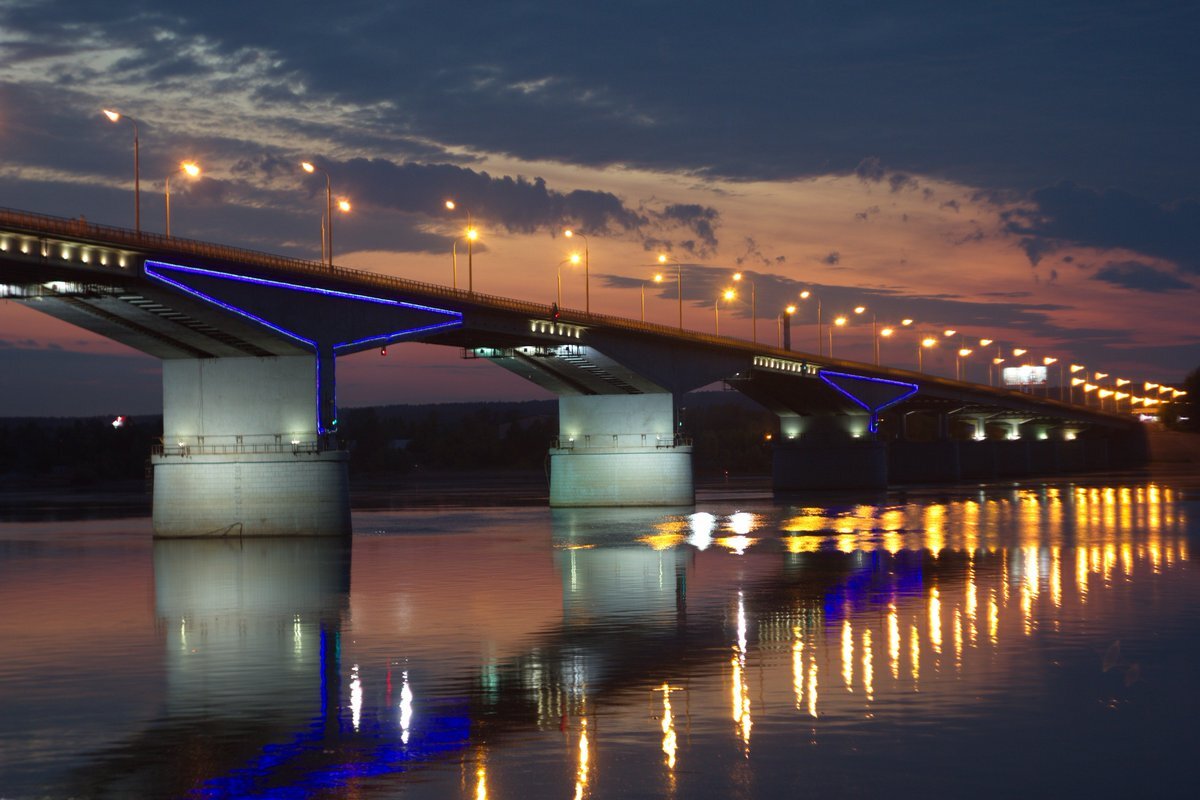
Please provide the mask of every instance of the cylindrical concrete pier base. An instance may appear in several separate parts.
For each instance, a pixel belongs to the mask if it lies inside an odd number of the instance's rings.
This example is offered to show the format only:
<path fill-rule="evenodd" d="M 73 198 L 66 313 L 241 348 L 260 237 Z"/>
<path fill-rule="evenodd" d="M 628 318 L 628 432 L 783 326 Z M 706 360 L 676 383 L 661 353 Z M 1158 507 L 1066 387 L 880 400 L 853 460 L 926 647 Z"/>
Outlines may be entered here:
<path fill-rule="evenodd" d="M 691 506 L 694 502 L 694 486 L 692 464 L 692 449 L 689 445 L 668 448 L 640 447 L 566 449 L 554 448 L 550 450 L 550 506 L 557 507 Z"/>
<path fill-rule="evenodd" d="M 156 538 L 291 536 L 348 536 L 351 531 L 348 480 L 348 454 L 343 451 L 289 451 L 282 452 L 181 455 L 153 455 L 153 525 Z"/>

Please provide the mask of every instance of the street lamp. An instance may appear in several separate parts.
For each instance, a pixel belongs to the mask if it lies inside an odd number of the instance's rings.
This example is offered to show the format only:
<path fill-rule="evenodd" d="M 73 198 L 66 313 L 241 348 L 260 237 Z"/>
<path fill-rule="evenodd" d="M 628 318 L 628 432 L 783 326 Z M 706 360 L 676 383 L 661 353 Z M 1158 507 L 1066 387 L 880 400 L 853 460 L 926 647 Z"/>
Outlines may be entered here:
<path fill-rule="evenodd" d="M 666 254 L 659 254 L 657 258 L 659 264 L 665 265 L 669 260 L 675 264 L 677 273 L 678 320 L 679 329 L 683 330 L 683 312 L 682 295 L 681 272 L 681 265 L 679 261 L 674 259 L 670 259 Z"/>
<path fill-rule="evenodd" d="M 829 357 L 833 359 L 833 335 L 835 327 L 842 327 L 846 325 L 848 321 L 847 317 L 843 316 L 838 316 L 833 321 L 833 325 L 830 326 L 829 331 Z"/>
<path fill-rule="evenodd" d="M 918 371 L 923 373 L 923 353 L 925 349 L 931 348 L 937 345 L 938 339 L 933 336 L 926 336 L 920 341 L 918 349 Z"/>
<path fill-rule="evenodd" d="M 1070 385 L 1070 394 L 1069 398 L 1070 402 L 1074 403 L 1074 387 L 1082 383 L 1083 379 L 1072 377 Z M 1070 364 L 1069 366 L 1069 370 L 1072 376 L 1087 369 L 1084 365 Z"/>
<path fill-rule="evenodd" d="M 647 280 L 643 280 L 641 283 L 641 321 L 645 324 L 645 289 Z M 662 283 L 663 279 L 663 275 L 660 273 L 656 273 L 650 280 L 656 283 Z"/>
<path fill-rule="evenodd" d="M 714 334 L 719 336 L 719 302 L 723 299 L 728 302 L 736 299 L 736 292 L 731 288 L 727 288 L 723 292 L 714 302 Z"/>
<path fill-rule="evenodd" d="M 812 297 L 816 300 L 817 310 L 816 320 L 817 322 L 817 334 L 819 355 L 824 355 L 824 340 L 822 334 L 822 322 L 821 301 L 819 297 L 814 294 L 809 290 L 804 290 L 799 293 L 799 297 L 806 300 Z"/>
<path fill-rule="evenodd" d="M 777 318 L 777 346 L 787 350 L 791 350 L 790 325 L 791 316 L 795 314 L 797 307 L 793 304 L 789 304 Z"/>
<path fill-rule="evenodd" d="M 880 366 L 880 350 L 878 333 L 877 328 L 877 314 L 872 310 L 872 335 L 874 354 L 874 362 L 876 366 Z M 860 306 L 855 307 L 854 312 L 861 315 L 867 310 L 865 306 Z"/>
<path fill-rule="evenodd" d="M 962 360 L 973 353 L 973 349 L 962 347 L 957 351 L 956 358 L 956 379 L 962 382 L 963 378 Z"/>
<path fill-rule="evenodd" d="M 991 359 L 991 365 L 989 368 L 989 385 L 999 385 L 1000 365 L 1004 363 L 1006 359 L 1002 357 L 998 356 Z M 997 378 L 993 379 L 993 371 L 995 374 Z"/>
<path fill-rule="evenodd" d="M 564 230 L 564 237 L 571 238 L 577 235 L 584 240 L 585 290 L 585 313 L 590 314 L 590 277 L 588 240 L 587 236 L 571 229 Z"/>
<path fill-rule="evenodd" d="M 170 190 L 170 174 L 167 174 L 165 183 L 166 237 L 171 239 L 171 213 Z M 200 168 L 196 163 L 189 161 L 180 162 L 180 169 L 187 177 L 198 177 L 201 171 Z"/>
<path fill-rule="evenodd" d="M 751 303 L 752 325 L 752 343 L 757 344 L 756 327 L 757 318 L 756 311 L 756 292 L 755 281 L 746 279 L 751 288 Z M 739 282 L 743 280 L 743 273 L 737 271 L 733 276 L 734 282 Z"/>
<path fill-rule="evenodd" d="M 332 220 L 333 203 L 330 177 L 327 171 L 315 166 L 312 162 L 305 161 L 300 164 L 305 173 L 312 174 L 319 171 L 324 175 L 326 184 L 326 208 L 323 240 L 322 245 L 323 249 L 322 256 L 331 269 L 333 265 Z"/>
<path fill-rule="evenodd" d="M 891 338 L 896 333 L 895 328 L 890 326 L 886 326 L 878 331 L 878 335 L 875 340 L 876 354 L 876 366 L 880 365 L 880 358 L 879 354 L 881 349 L 881 339 Z"/>
<path fill-rule="evenodd" d="M 134 138 L 135 206 L 135 232 L 140 233 L 140 171 L 139 138 L 136 120 L 128 115 L 124 115 L 117 111 L 103 108 L 102 112 L 111 122 L 116 123 L 123 119 L 128 120 L 132 126 Z"/>
<path fill-rule="evenodd" d="M 478 236 L 478 232 L 473 223 L 473 218 L 470 210 L 464 208 L 467 218 L 467 227 L 462 238 L 466 238 L 468 246 L 468 291 L 473 294 L 473 245 Z M 456 245 L 459 237 L 456 237 L 452 243 L 452 254 L 455 288 L 457 271 L 456 260 Z M 459 207 L 455 200 L 447 199 L 444 204 L 447 210 L 454 211 Z"/>
<path fill-rule="evenodd" d="M 561 266 L 566 263 L 570 263 L 574 265 L 578 265 L 580 261 L 580 256 L 576 253 L 572 253 L 568 258 L 559 262 L 556 269 L 557 287 L 557 307 L 562 308 L 561 287 Z"/>
<path fill-rule="evenodd" d="M 1065 394 L 1066 388 L 1064 379 L 1063 364 L 1055 357 L 1047 356 L 1043 358 L 1043 365 L 1048 368 L 1055 363 L 1059 363 L 1059 400 L 1065 402 Z"/>

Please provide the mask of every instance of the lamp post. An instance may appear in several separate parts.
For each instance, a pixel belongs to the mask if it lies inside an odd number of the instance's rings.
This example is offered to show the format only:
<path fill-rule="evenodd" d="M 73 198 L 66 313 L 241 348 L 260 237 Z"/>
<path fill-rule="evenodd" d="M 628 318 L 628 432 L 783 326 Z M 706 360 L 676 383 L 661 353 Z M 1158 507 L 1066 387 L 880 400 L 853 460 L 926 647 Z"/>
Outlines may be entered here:
<path fill-rule="evenodd" d="M 473 294 L 473 243 L 478 237 L 478 233 L 473 223 L 473 218 L 470 210 L 463 208 L 467 215 L 467 228 L 464 234 L 468 244 L 468 292 Z M 453 211 L 459 207 L 455 200 L 449 199 L 444 202 L 446 209 Z M 456 253 L 452 244 L 452 253 L 455 253 L 454 258 L 455 259 L 454 270 L 456 277 Z"/>
<path fill-rule="evenodd" d="M 918 356 L 918 371 L 923 373 L 923 354 L 924 350 L 934 347 L 938 343 L 938 339 L 933 336 L 925 336 L 920 342 L 917 350 Z"/>
<path fill-rule="evenodd" d="M 300 164 L 304 171 L 311 174 L 319 171 L 324 175 L 326 184 L 326 202 L 325 227 L 322 245 L 322 257 L 331 269 L 333 264 L 332 229 L 332 215 L 333 205 L 330 176 L 327 171 L 315 166 L 312 162 L 304 161 Z"/>
<path fill-rule="evenodd" d="M 563 231 L 565 237 L 570 238 L 574 236 L 578 236 L 584 240 L 585 291 L 585 313 L 590 314 L 590 277 L 588 237 L 587 236 L 572 229 L 567 229 Z"/>
<path fill-rule="evenodd" d="M 777 318 L 777 346 L 785 350 L 791 350 L 790 322 L 791 316 L 795 314 L 797 307 L 793 304 L 789 304 Z"/>
<path fill-rule="evenodd" d="M 1082 383 L 1083 379 L 1072 377 L 1070 384 L 1070 394 L 1069 398 L 1070 402 L 1074 403 L 1074 387 Z M 1087 369 L 1084 365 L 1070 364 L 1069 366 L 1069 370 L 1072 376 Z"/>
<path fill-rule="evenodd" d="M 956 380 L 963 381 L 963 373 L 962 360 L 973 353 L 973 349 L 962 347 L 956 352 Z"/>
<path fill-rule="evenodd" d="M 1004 363 L 1006 359 L 1000 356 L 992 357 L 990 368 L 989 366 L 989 385 L 999 385 L 999 375 L 1000 365 Z M 997 377 L 993 378 L 993 373 L 995 373 Z"/>
<path fill-rule="evenodd" d="M 751 288 L 751 303 L 752 325 L 752 343 L 757 344 L 756 325 L 757 321 L 756 308 L 756 286 L 753 280 L 746 279 Z M 743 273 L 737 271 L 733 276 L 734 282 L 741 282 L 744 278 Z"/>
<path fill-rule="evenodd" d="M 1065 387 L 1063 377 L 1063 366 L 1059 359 L 1055 357 L 1047 356 L 1043 358 L 1043 365 L 1048 368 L 1055 363 L 1059 363 L 1059 397 L 1060 401 L 1065 401 Z"/>
<path fill-rule="evenodd" d="M 572 253 L 568 258 L 559 262 L 556 269 L 557 286 L 556 299 L 558 307 L 562 308 L 561 286 L 562 288 L 561 275 L 561 266 L 566 263 L 570 263 L 574 265 L 578 264 L 580 260 L 578 253 Z"/>
<path fill-rule="evenodd" d="M 167 239 L 171 239 L 171 226 L 170 177 L 168 173 L 165 183 L 165 200 L 166 222 L 165 230 Z M 199 167 L 196 163 L 188 161 L 180 162 L 180 169 L 187 177 L 197 177 L 201 171 Z"/>
<path fill-rule="evenodd" d="M 833 359 L 833 335 L 835 328 L 845 326 L 849 320 L 844 316 L 838 316 L 833 320 L 833 324 L 829 328 L 829 357 Z"/>
<path fill-rule="evenodd" d="M 736 292 L 731 288 L 727 288 L 718 296 L 714 302 L 714 334 L 719 336 L 719 302 L 723 299 L 727 301 L 731 301 L 736 298 Z"/>
<path fill-rule="evenodd" d="M 891 338 L 896 333 L 895 328 L 890 326 L 886 326 L 879 330 L 878 335 L 875 339 L 876 357 L 876 364 L 877 366 L 881 364 L 881 339 Z"/>
<path fill-rule="evenodd" d="M 679 330 L 683 330 L 683 313 L 682 294 L 681 271 L 681 263 L 674 259 L 670 259 L 666 254 L 659 254 L 657 259 L 659 264 L 665 265 L 669 260 L 675 264 L 677 273 L 678 322 Z"/>
<path fill-rule="evenodd" d="M 645 290 L 648 280 L 643 280 L 641 283 L 641 320 L 644 324 L 646 320 L 645 307 Z M 663 275 L 660 273 L 656 273 L 650 280 L 656 283 L 662 283 L 663 279 Z"/>
<path fill-rule="evenodd" d="M 877 323 L 877 314 L 872 310 L 872 339 L 874 355 L 874 362 L 876 366 L 880 365 L 880 356 Z M 868 309 L 861 305 L 854 308 L 854 314 L 862 315 Z"/>
<path fill-rule="evenodd" d="M 820 298 L 814 294 L 809 290 L 804 290 L 799 293 L 799 297 L 806 300 L 811 297 L 816 300 L 817 310 L 816 320 L 817 324 L 817 335 L 819 355 L 824 355 L 824 340 L 822 335 L 821 302 Z"/>
<path fill-rule="evenodd" d="M 135 232 L 140 235 L 140 169 L 139 138 L 136 120 L 115 110 L 105 109 L 101 112 L 112 122 L 116 123 L 123 119 L 128 120 L 132 126 L 134 137 L 134 166 L 135 200 Z"/>

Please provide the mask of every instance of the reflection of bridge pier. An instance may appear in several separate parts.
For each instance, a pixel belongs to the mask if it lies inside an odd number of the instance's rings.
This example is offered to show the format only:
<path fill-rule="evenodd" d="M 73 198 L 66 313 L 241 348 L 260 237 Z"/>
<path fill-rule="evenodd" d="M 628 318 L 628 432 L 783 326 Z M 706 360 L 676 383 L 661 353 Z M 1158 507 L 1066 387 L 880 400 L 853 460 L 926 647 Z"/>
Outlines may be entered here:
<path fill-rule="evenodd" d="M 160 540 L 153 543 L 155 612 L 164 647 L 165 697 L 163 711 L 144 731 L 103 752 L 72 776 L 79 788 L 71 796 L 181 797 L 186 796 L 257 796 L 279 779 L 271 773 L 292 758 L 320 759 L 322 750 L 311 743 L 339 730 L 341 625 L 350 590 L 350 543 L 332 536 L 243 540 Z"/>

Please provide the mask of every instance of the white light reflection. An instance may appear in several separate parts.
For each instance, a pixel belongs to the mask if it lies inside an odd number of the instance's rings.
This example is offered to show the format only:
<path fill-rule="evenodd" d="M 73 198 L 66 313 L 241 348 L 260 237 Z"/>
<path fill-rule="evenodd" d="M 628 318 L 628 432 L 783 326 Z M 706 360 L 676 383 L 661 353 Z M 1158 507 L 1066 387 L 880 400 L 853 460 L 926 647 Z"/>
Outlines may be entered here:
<path fill-rule="evenodd" d="M 800 627 L 793 627 L 792 664 L 792 672 L 793 690 L 795 701 L 795 708 L 799 710 L 803 707 L 804 687 L 804 646 L 800 636 Z"/>
<path fill-rule="evenodd" d="M 863 652 L 862 657 L 863 681 L 863 689 L 868 701 L 873 700 L 873 655 L 871 633 L 869 628 L 863 630 L 862 641 Z"/>
<path fill-rule="evenodd" d="M 404 744 L 408 744 L 410 733 L 410 727 L 413 714 L 413 693 L 409 684 L 408 677 L 408 671 L 402 672 L 402 679 L 401 698 L 399 707 L 400 712 L 401 739 Z"/>
<path fill-rule="evenodd" d="M 748 749 L 752 725 L 751 708 L 749 686 L 745 679 L 747 651 L 746 624 L 743 595 L 739 590 L 737 619 L 738 629 L 738 641 L 731 663 L 733 674 L 732 697 L 732 716 L 743 743 Z"/>
<path fill-rule="evenodd" d="M 359 674 L 359 666 L 356 664 L 351 667 L 350 690 L 350 705 L 351 709 L 352 725 L 355 731 L 359 731 L 360 726 L 363 697 L 363 691 Z"/>
<path fill-rule="evenodd" d="M 841 644 L 842 674 L 845 687 L 848 692 L 853 692 L 853 656 L 854 648 L 851 622 L 847 619 L 843 621 Z"/>
<path fill-rule="evenodd" d="M 887 617 L 889 662 L 893 679 L 899 680 L 901 639 L 899 625 L 897 608 L 894 602 L 889 604 L 889 609 Z"/>
<path fill-rule="evenodd" d="M 706 512 L 696 512 L 689 517 L 690 534 L 687 540 L 689 544 L 702 551 L 708 548 L 713 540 L 712 534 L 716 527 L 716 517 Z"/>

